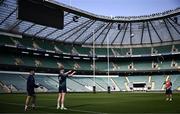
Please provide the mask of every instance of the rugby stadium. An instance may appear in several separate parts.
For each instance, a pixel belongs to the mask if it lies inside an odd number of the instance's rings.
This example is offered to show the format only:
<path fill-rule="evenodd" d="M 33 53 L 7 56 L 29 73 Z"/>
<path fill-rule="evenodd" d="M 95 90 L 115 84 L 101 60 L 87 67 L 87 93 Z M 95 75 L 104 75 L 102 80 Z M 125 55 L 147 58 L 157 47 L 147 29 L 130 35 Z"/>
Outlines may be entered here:
<path fill-rule="evenodd" d="M 177 8 L 149 15 L 135 16 L 117 16 L 113 17 L 98 15 L 52 0 L 0 0 L 0 90 L 0 113 L 24 113 L 24 106 L 26 94 L 26 80 L 31 69 L 35 70 L 35 81 L 41 85 L 36 89 L 37 95 L 37 109 L 28 111 L 28 113 L 97 113 L 95 114 L 123 113 L 180 113 L 179 105 L 180 101 L 179 90 L 180 92 L 180 8 Z M 56 110 L 56 102 L 59 83 L 57 77 L 61 66 L 64 66 L 65 71 L 72 70 L 76 71 L 75 76 L 67 78 L 67 89 L 68 91 L 65 103 L 67 106 L 68 110 Z M 165 101 L 165 87 L 164 82 L 171 78 L 173 95 L 173 101 L 169 102 Z M 51 10 L 55 12 L 53 16 L 41 18 L 38 8 L 44 9 L 51 14 Z M 37 6 L 30 12 L 38 12 L 30 14 L 24 10 L 31 5 Z M 56 17 L 60 17 L 59 22 L 56 22 Z"/>

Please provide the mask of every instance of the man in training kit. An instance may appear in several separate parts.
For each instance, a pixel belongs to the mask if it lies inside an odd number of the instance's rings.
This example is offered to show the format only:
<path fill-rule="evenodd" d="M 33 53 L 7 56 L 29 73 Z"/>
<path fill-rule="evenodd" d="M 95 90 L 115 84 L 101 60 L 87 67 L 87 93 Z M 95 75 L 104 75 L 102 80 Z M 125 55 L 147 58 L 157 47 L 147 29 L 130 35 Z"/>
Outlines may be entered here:
<path fill-rule="evenodd" d="M 172 83 L 169 78 L 164 84 L 165 84 L 166 94 L 166 101 L 172 101 L 172 93 L 171 86 L 172 88 Z"/>
<path fill-rule="evenodd" d="M 36 96 L 35 93 L 34 88 L 38 88 L 39 86 L 40 85 L 36 85 L 35 82 L 34 77 L 35 73 L 33 69 L 32 71 L 31 69 L 30 74 L 27 79 L 27 96 L 25 104 L 25 111 L 29 110 L 28 109 L 28 105 L 29 107 L 31 100 L 32 102 L 32 109 L 35 109 Z"/>
<path fill-rule="evenodd" d="M 60 70 L 58 78 L 59 82 L 59 91 L 57 103 L 57 109 L 66 110 L 68 109 L 64 107 L 64 98 L 67 91 L 66 82 L 66 78 L 69 76 L 73 76 L 76 72 L 75 71 L 71 71 L 71 70 L 65 73 L 64 72 L 64 68 L 63 66 Z M 61 103 L 61 108 L 60 106 Z"/>

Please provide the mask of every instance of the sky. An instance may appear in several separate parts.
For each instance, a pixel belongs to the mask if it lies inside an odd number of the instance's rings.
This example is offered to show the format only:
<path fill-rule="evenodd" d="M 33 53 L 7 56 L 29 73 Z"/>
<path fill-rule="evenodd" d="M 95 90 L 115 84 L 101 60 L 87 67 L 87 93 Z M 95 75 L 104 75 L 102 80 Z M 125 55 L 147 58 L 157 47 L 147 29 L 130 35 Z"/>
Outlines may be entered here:
<path fill-rule="evenodd" d="M 165 11 L 179 7 L 180 7 L 180 0 L 57 0 L 55 1 L 61 2 L 86 11 L 96 14 L 106 16 L 133 16 L 148 15 Z"/>

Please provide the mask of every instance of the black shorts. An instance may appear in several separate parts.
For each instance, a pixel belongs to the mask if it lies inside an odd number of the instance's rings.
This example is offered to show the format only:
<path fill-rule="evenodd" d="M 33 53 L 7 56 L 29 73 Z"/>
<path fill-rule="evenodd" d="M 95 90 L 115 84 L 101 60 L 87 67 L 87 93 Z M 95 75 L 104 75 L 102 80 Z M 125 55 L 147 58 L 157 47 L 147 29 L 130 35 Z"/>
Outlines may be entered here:
<path fill-rule="evenodd" d="M 67 92 L 67 88 L 64 86 L 59 86 L 59 93 L 66 93 Z"/>
<path fill-rule="evenodd" d="M 35 96 L 35 94 L 34 90 L 27 90 L 27 95 L 30 96 Z"/>
<path fill-rule="evenodd" d="M 170 89 L 166 89 L 166 94 L 169 95 L 167 94 L 172 94 L 172 90 Z"/>

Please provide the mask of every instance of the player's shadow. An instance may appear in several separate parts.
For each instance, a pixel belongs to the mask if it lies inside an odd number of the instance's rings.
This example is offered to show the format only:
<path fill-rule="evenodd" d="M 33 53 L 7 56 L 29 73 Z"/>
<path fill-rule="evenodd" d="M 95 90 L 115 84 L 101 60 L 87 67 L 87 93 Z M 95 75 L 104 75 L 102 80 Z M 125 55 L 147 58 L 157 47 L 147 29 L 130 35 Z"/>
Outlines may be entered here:
<path fill-rule="evenodd" d="M 91 105 L 93 104 L 83 104 L 79 105 L 70 106 L 67 108 L 74 108 L 87 106 Z"/>

